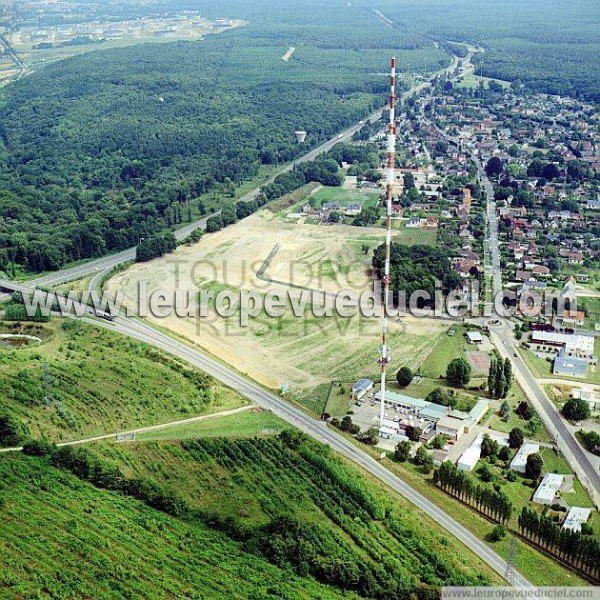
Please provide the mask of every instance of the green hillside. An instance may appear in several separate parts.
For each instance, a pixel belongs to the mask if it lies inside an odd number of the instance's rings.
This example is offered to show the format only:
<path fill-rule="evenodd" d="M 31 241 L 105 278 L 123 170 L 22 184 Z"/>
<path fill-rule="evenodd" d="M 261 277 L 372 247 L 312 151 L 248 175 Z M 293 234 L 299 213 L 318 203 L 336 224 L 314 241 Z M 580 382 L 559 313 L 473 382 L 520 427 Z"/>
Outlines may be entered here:
<path fill-rule="evenodd" d="M 299 575 L 307 574 L 367 597 L 398 598 L 403 590 L 416 590 L 445 585 L 474 585 L 499 580 L 485 565 L 425 516 L 416 512 L 409 503 L 359 475 L 355 467 L 347 466 L 326 447 L 296 434 L 284 434 L 280 437 L 239 439 L 206 438 L 176 442 L 150 442 L 121 445 L 100 444 L 81 450 L 63 449 L 51 460 L 101 485 L 117 486 L 136 494 L 141 480 L 153 492 L 142 492 L 152 502 L 188 518 L 198 519 L 226 533 L 281 567 L 286 565 Z M 97 476 L 98 464 L 107 475 Z M 119 474 L 114 484 L 115 467 Z"/>
<path fill-rule="evenodd" d="M 247 403 L 239 395 L 177 359 L 141 343 L 79 321 L 55 320 L 45 324 L 0 324 L 0 332 L 25 333 L 42 338 L 42 343 L 18 348 L 0 347 L 0 394 L 2 401 L 0 413 L 11 415 L 26 425 L 33 436 L 44 436 L 53 441 L 76 439 L 178 420 L 206 413 L 228 409 Z"/>
<path fill-rule="evenodd" d="M 285 598 L 289 599 L 354 597 L 318 583 L 309 577 L 299 577 L 289 570 L 276 567 L 257 554 L 244 550 L 241 544 L 198 521 L 180 520 L 148 507 L 141 502 L 117 493 L 100 490 L 74 476 L 48 466 L 40 459 L 16 455 L 0 460 L 0 597 L 7 599 L 42 597 L 67 598 L 255 598 Z"/>

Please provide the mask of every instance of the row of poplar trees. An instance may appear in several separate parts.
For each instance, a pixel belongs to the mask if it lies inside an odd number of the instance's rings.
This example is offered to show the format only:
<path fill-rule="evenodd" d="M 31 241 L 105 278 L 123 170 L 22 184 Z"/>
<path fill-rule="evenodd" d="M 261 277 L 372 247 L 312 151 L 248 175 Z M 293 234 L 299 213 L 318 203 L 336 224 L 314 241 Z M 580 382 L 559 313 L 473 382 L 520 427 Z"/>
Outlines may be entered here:
<path fill-rule="evenodd" d="M 465 472 L 460 470 L 450 461 L 444 461 L 434 473 L 434 483 L 438 484 L 443 490 L 487 516 L 501 523 L 506 523 L 510 518 L 513 507 L 510 501 L 506 495 L 487 486 L 477 484 Z"/>
<path fill-rule="evenodd" d="M 600 580 L 600 542 L 594 537 L 584 535 L 580 532 L 562 528 L 550 518 L 539 514 L 534 510 L 525 507 L 519 516 L 518 523 L 521 534 L 548 552 L 594 580 Z"/>
<path fill-rule="evenodd" d="M 488 377 L 488 389 L 491 397 L 499 399 L 506 398 L 511 388 L 513 380 L 512 365 L 509 358 L 503 359 L 497 355 L 492 358 L 490 365 Z"/>

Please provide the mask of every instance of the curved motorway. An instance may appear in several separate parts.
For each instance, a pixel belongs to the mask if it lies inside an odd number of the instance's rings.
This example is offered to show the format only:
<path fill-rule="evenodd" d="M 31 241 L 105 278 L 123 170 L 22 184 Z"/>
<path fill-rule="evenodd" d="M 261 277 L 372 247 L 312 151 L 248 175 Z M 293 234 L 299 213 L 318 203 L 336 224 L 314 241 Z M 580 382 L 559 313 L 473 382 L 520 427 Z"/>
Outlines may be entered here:
<path fill-rule="evenodd" d="M 94 309 L 86 306 L 85 310 L 89 317 L 84 317 L 96 325 L 122 334 L 153 346 L 174 355 L 203 371 L 246 397 L 257 405 L 269 410 L 295 427 L 321 442 L 326 444 L 376 477 L 428 515 L 485 562 L 503 578 L 507 570 L 507 563 L 481 540 L 447 514 L 441 509 L 383 466 L 364 451 L 336 432 L 328 428 L 325 423 L 310 416 L 297 407 L 291 404 L 203 352 L 156 329 L 144 322 L 134 318 L 120 316 L 111 321 L 94 318 Z M 0 287 L 22 291 L 33 291 L 34 287 L 0 280 Z M 521 575 L 514 571 L 512 584 L 524 589 L 534 587 Z M 16 448 L 3 451 L 19 450 Z"/>

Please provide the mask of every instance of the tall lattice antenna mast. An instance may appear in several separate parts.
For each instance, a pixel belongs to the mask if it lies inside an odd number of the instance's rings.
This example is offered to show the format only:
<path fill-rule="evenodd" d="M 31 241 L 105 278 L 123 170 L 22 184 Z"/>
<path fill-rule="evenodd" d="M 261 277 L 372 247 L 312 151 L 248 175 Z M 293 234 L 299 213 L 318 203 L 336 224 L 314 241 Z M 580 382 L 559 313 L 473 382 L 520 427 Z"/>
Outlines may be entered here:
<path fill-rule="evenodd" d="M 381 429 L 384 423 L 385 407 L 387 366 L 390 361 L 388 338 L 388 324 L 387 309 L 389 293 L 390 277 L 391 231 L 392 204 L 395 178 L 395 154 L 396 138 L 395 115 L 395 99 L 396 60 L 394 56 L 391 60 L 391 71 L 389 105 L 389 120 L 387 142 L 386 187 L 386 229 L 385 262 L 383 282 L 382 327 L 382 341 L 380 361 L 381 369 L 380 414 L 379 425 Z"/>

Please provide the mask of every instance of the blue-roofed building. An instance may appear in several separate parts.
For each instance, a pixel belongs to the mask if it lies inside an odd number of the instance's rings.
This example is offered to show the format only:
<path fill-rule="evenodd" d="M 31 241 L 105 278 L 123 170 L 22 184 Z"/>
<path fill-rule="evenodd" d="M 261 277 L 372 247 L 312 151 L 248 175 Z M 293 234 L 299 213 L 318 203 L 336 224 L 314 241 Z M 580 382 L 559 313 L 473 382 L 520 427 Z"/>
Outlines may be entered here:
<path fill-rule="evenodd" d="M 553 374 L 558 375 L 563 375 L 584 378 L 586 377 L 588 364 L 587 360 L 566 356 L 562 349 L 554 360 L 553 369 Z"/>
<path fill-rule="evenodd" d="M 355 383 L 352 388 L 352 396 L 353 400 L 357 401 L 364 397 L 366 393 L 372 389 L 375 383 L 370 379 L 362 378 Z"/>
<path fill-rule="evenodd" d="M 386 390 L 385 398 L 388 403 L 397 405 L 399 407 L 411 410 L 417 413 L 432 404 L 422 399 L 407 396 Z M 381 400 L 381 392 L 377 392 L 374 397 L 378 400 Z"/>
<path fill-rule="evenodd" d="M 489 407 L 490 402 L 485 399 L 479 399 L 477 402 L 469 412 L 469 417 L 473 424 L 477 424 L 485 414 Z"/>

